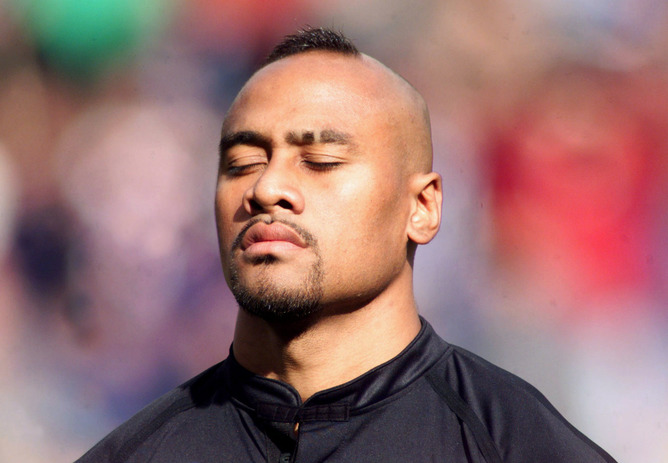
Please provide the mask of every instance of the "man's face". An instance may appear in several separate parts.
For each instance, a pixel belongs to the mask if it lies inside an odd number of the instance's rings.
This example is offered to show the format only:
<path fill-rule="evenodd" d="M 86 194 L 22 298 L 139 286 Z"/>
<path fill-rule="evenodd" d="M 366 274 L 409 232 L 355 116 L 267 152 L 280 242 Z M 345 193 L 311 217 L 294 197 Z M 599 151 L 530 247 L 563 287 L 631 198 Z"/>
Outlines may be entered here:
<path fill-rule="evenodd" d="M 233 105 L 224 123 L 221 143 L 222 153 L 216 198 L 216 215 L 222 263 L 226 279 L 242 308 L 269 320 L 297 320 L 323 309 L 342 311 L 360 307 L 386 289 L 406 266 L 407 224 L 411 204 L 401 150 L 400 121 L 383 72 L 362 59 L 321 52 L 311 52 L 280 60 L 259 71 L 244 88 Z"/>

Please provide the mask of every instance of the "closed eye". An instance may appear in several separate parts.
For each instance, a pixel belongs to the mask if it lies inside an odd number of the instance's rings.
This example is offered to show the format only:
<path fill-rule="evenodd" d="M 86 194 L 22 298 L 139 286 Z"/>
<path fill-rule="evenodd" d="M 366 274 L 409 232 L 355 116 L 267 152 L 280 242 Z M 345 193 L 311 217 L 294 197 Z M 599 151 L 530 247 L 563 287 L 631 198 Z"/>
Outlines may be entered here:
<path fill-rule="evenodd" d="M 232 165 L 227 167 L 226 171 L 227 175 L 234 177 L 252 173 L 262 168 L 266 165 L 266 162 L 257 162 L 253 163 L 240 165 Z"/>
<path fill-rule="evenodd" d="M 311 170 L 319 172 L 324 172 L 333 170 L 337 168 L 343 164 L 343 162 L 336 161 L 330 162 L 319 162 L 307 160 L 302 160 L 303 164 L 307 166 Z"/>

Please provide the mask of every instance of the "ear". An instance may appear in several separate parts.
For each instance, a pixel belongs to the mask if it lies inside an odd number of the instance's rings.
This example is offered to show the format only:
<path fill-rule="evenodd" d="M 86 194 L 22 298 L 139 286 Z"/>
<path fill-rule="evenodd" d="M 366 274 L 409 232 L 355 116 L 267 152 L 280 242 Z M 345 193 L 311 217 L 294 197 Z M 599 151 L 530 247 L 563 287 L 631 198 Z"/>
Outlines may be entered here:
<path fill-rule="evenodd" d="M 414 202 L 407 226 L 407 235 L 409 239 L 417 244 L 426 244 L 432 240 L 440 227 L 442 202 L 442 180 L 440 174 L 433 172 L 426 174 L 415 174 L 410 180 L 410 187 Z"/>

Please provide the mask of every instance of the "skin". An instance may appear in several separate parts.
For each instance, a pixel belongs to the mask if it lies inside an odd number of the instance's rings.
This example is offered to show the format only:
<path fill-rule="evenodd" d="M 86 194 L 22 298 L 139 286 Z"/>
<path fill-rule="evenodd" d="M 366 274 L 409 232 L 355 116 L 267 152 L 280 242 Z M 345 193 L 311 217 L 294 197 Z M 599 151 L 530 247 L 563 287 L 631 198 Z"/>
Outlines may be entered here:
<path fill-rule="evenodd" d="M 266 283 L 278 290 L 299 291 L 317 261 L 321 271 L 320 309 L 315 315 L 294 323 L 269 321 L 239 309 L 233 345 L 236 359 L 251 372 L 292 384 L 304 401 L 314 393 L 346 382 L 399 354 L 421 329 L 412 288 L 412 263 L 416 245 L 428 243 L 439 229 L 441 213 L 441 176 L 431 171 L 432 154 L 428 114 L 423 99 L 408 83 L 376 60 L 365 55 L 353 57 L 329 52 L 311 51 L 276 61 L 257 72 L 245 85 L 231 107 L 222 127 L 223 146 L 216 197 L 216 216 L 223 269 L 229 285 L 231 267 L 235 267 L 240 281 L 252 289 Z M 232 248 L 235 240 L 250 221 L 284 220 L 308 232 L 318 244 L 265 241 L 246 248 Z M 270 255 L 271 263 L 261 260 Z"/>

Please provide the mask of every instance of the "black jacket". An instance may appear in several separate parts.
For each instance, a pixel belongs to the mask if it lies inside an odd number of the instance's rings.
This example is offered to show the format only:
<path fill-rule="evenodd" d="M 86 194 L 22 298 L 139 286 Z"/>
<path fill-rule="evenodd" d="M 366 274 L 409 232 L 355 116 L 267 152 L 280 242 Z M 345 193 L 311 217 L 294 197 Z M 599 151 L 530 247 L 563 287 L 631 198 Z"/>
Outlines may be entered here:
<path fill-rule="evenodd" d="M 483 462 L 574 463 L 615 462 L 611 457 L 568 423 L 536 389 L 517 377 L 460 348 L 447 343 L 437 336 L 428 323 L 423 320 L 423 327 L 414 341 L 396 358 L 343 385 L 317 393 L 302 404 L 297 392 L 287 384 L 254 375 L 239 365 L 233 355 L 152 403 L 110 434 L 80 459 L 80 463 L 105 463 L 312 462 Z"/>

